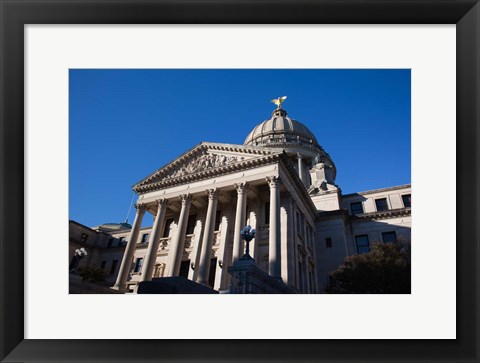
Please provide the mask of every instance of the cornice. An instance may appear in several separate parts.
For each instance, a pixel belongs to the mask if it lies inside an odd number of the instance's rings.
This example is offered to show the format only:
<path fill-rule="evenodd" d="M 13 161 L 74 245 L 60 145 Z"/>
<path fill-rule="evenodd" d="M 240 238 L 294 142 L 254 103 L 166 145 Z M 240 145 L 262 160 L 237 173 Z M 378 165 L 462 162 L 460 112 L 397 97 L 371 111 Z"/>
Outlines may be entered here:
<path fill-rule="evenodd" d="M 189 184 L 196 181 L 199 181 L 210 178 L 214 176 L 219 176 L 243 170 L 251 169 L 263 165 L 267 165 L 279 161 L 281 154 L 278 152 L 274 153 L 270 152 L 264 154 L 265 156 L 249 159 L 202 171 L 173 178 L 164 179 L 153 183 L 141 185 L 137 184 L 133 189 L 138 193 L 144 193 L 153 191 L 168 187 L 184 184 Z M 188 160 L 192 155 L 184 158 L 178 159 L 162 171 L 162 172 L 166 173 L 181 164 L 181 160 Z"/>
<path fill-rule="evenodd" d="M 255 146 L 267 148 L 272 147 L 285 149 L 286 148 L 299 148 L 307 150 L 316 152 L 321 151 L 326 154 L 324 150 L 320 146 L 305 142 L 294 143 L 286 141 L 282 139 L 269 139 L 257 141 L 258 145 Z"/>
<path fill-rule="evenodd" d="M 139 188 L 144 186 L 149 183 L 152 183 L 158 176 L 165 175 L 182 165 L 190 159 L 201 153 L 209 150 L 224 151 L 238 153 L 243 153 L 251 155 L 257 155 L 261 156 L 270 155 L 279 151 L 277 151 L 259 147 L 233 144 L 226 144 L 218 143 L 202 142 L 186 152 L 182 154 L 177 158 L 161 167 L 145 178 L 134 184 L 132 188 L 135 192 Z"/>
<path fill-rule="evenodd" d="M 362 196 L 377 193 L 392 191 L 411 188 L 411 184 L 405 184 L 403 185 L 395 186 L 377 189 L 352 193 L 342 195 L 341 197 L 342 199 L 346 198 L 353 197 L 360 195 Z"/>
<path fill-rule="evenodd" d="M 324 219 L 342 217 L 353 222 L 360 222 L 374 220 L 387 219 L 405 216 L 411 216 L 411 208 L 400 208 L 384 211 L 367 213 L 355 215 L 350 215 L 347 210 L 341 209 L 330 211 L 321 212 L 317 213 L 317 220 L 320 221 Z"/>
<path fill-rule="evenodd" d="M 352 222 L 359 221 L 366 221 L 383 219 L 387 219 L 405 216 L 411 216 L 411 208 L 398 208 L 400 209 L 395 209 L 384 211 L 367 213 L 350 216 Z"/>

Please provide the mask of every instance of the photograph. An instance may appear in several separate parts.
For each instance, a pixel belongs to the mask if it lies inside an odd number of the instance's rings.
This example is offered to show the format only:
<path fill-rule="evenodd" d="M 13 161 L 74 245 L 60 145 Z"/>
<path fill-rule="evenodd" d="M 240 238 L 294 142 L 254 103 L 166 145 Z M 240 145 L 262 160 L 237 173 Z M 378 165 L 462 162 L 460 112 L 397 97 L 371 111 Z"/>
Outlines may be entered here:
<path fill-rule="evenodd" d="M 411 69 L 77 69 L 69 69 L 69 294 L 411 294 L 411 198 Z"/>
<path fill-rule="evenodd" d="M 1 0 L 1 98 L 0 267 L 0 362 L 178 362 L 467 363 L 480 362 L 479 255 L 480 0 L 377 0 L 253 2 L 249 1 L 81 0 L 29 1 Z"/>

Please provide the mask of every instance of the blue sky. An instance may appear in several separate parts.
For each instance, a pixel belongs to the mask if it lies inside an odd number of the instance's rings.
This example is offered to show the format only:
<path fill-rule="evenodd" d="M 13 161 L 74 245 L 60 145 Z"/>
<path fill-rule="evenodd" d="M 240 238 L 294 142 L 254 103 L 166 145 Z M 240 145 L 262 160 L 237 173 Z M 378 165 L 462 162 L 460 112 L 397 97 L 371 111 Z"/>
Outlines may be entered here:
<path fill-rule="evenodd" d="M 133 184 L 202 141 L 242 144 L 245 138 L 254 127 L 270 116 L 275 107 L 269 100 L 284 95 L 288 97 L 283 106 L 290 117 L 304 123 L 316 136 L 318 141 L 331 156 L 337 167 L 337 182 L 344 194 L 409 183 L 411 179 L 411 93 L 410 70 L 170 70 L 81 70 L 71 69 L 69 78 L 69 218 L 90 226 L 111 222 L 125 221 L 133 193 L 131 188 Z M 151 219 L 146 218 L 143 225 L 151 224 Z M 128 221 L 133 222 L 134 210 Z"/>

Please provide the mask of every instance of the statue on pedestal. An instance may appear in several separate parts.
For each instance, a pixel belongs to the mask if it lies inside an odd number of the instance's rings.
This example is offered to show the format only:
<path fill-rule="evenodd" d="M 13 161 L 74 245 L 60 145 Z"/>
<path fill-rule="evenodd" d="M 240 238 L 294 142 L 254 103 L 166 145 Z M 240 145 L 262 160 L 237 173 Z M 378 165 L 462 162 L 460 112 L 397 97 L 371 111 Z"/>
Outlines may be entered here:
<path fill-rule="evenodd" d="M 83 247 L 79 249 L 76 249 L 73 257 L 70 263 L 69 268 L 69 272 L 74 274 L 77 275 L 78 275 L 78 268 L 80 261 L 83 257 L 87 255 L 87 251 Z"/>

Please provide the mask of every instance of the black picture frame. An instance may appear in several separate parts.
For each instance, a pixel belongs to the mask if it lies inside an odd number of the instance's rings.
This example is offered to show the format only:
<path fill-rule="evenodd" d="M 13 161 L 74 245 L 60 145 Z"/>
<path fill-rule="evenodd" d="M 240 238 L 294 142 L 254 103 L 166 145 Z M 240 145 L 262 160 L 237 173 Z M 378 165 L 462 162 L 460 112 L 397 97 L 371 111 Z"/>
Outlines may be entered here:
<path fill-rule="evenodd" d="M 479 362 L 479 187 L 479 150 L 480 6 L 477 0 L 392 0 L 344 0 L 340 1 L 304 0 L 253 1 L 173 0 L 119 0 L 71 1 L 1 0 L 1 119 L 0 246 L 1 299 L 0 322 L 0 359 L 5 362 L 91 362 L 179 361 L 186 362 L 214 361 L 237 362 L 351 362 Z M 457 133 L 456 137 L 457 175 L 456 191 L 446 188 L 448 193 L 457 193 L 457 241 L 451 241 L 453 251 L 456 245 L 457 269 L 457 339 L 451 340 L 160 340 L 24 340 L 24 137 L 24 24 L 154 24 L 158 23 L 216 24 L 220 23 L 271 24 L 305 23 L 352 24 L 456 24 L 457 55 Z M 235 324 L 251 324 L 247 321 L 229 319 L 229 323 L 224 325 L 220 322 L 219 329 L 234 329 Z M 449 152 L 447 147 L 437 153 Z"/>

